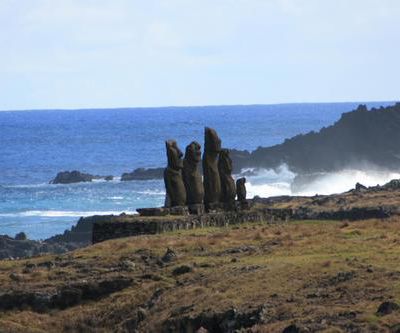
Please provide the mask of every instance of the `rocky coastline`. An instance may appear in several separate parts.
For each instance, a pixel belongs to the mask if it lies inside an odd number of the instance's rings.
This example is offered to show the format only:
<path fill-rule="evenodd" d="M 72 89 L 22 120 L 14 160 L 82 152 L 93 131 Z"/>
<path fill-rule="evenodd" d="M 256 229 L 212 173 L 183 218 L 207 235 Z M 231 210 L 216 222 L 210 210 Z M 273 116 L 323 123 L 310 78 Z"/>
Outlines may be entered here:
<path fill-rule="evenodd" d="M 400 148 L 397 144 L 400 140 L 400 102 L 392 106 L 368 109 L 365 105 L 361 105 L 355 110 L 343 114 L 337 122 L 314 133 L 314 131 L 287 139 L 283 143 L 268 147 L 260 147 L 251 152 L 233 149 L 229 151 L 233 164 L 233 173 L 238 174 L 242 169 L 249 168 L 276 169 L 283 164 L 287 165 L 290 170 L 302 176 L 320 172 L 331 172 L 350 167 L 357 168 L 374 167 L 389 170 L 398 170 L 400 166 Z M 130 172 L 122 173 L 121 181 L 163 179 L 163 167 L 154 168 L 138 168 Z M 97 178 L 108 178 L 74 171 L 71 175 L 62 172 L 50 183 L 68 183 L 90 181 Z"/>
<path fill-rule="evenodd" d="M 60 254 L 78 249 L 92 244 L 92 229 L 93 221 L 98 219 L 95 216 L 90 218 L 80 218 L 77 223 L 68 230 L 65 230 L 63 234 L 56 235 L 44 240 L 33 240 L 27 239 L 26 235 L 22 232 L 13 237 L 6 235 L 0 235 L 0 260 L 7 259 L 11 260 L 37 256 L 47 254 Z"/>
<path fill-rule="evenodd" d="M 171 215 L 176 213 L 167 208 L 158 208 L 156 209 L 138 209 L 139 215 L 101 215 L 80 218 L 76 224 L 62 234 L 56 235 L 42 241 L 30 240 L 20 234 L 13 237 L 5 235 L 0 235 L 0 259 L 11 259 L 24 258 L 52 253 L 59 254 L 75 250 L 93 244 L 93 226 L 96 225 L 96 237 L 95 242 L 107 239 L 156 233 L 170 230 L 185 229 L 191 229 L 201 222 L 198 217 Z M 301 196 L 282 196 L 266 198 L 257 197 L 248 200 L 250 210 L 248 214 L 249 218 L 254 214 L 268 215 L 267 222 L 285 223 L 289 220 L 335 220 L 354 221 L 368 219 L 386 219 L 392 216 L 400 215 L 400 180 L 394 179 L 386 184 L 369 187 L 357 183 L 354 188 L 344 193 L 329 195 L 317 195 L 309 197 Z M 216 221 L 215 225 L 224 226 L 228 224 Z M 116 228 L 110 227 L 110 223 L 114 224 Z M 159 225 L 164 219 L 166 224 Z M 227 217 L 233 213 L 226 212 Z"/>

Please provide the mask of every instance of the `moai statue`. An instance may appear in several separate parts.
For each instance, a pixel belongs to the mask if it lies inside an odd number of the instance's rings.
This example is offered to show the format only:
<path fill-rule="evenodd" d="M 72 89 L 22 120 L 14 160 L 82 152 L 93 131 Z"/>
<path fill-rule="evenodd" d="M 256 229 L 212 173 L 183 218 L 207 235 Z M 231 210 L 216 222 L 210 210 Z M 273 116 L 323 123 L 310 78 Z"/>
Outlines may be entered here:
<path fill-rule="evenodd" d="M 164 180 L 166 189 L 167 197 L 166 203 L 168 203 L 170 207 L 180 206 L 184 206 L 186 203 L 186 191 L 185 186 L 183 180 L 182 172 L 183 164 L 182 157 L 183 155 L 181 151 L 178 147 L 176 141 L 172 140 L 168 140 L 166 143 L 166 148 L 168 160 L 168 165 L 164 172 Z"/>
<path fill-rule="evenodd" d="M 218 155 L 221 149 L 221 141 L 217 134 L 215 130 L 207 127 L 205 129 L 205 146 L 204 150 L 202 163 L 203 167 L 203 172 L 204 180 L 203 178 L 204 190 L 204 201 L 205 205 L 208 210 L 214 210 L 218 208 L 221 195 L 221 185 L 220 178 L 218 170 Z"/>
<path fill-rule="evenodd" d="M 239 178 L 236 182 L 236 189 L 237 197 L 241 209 L 249 209 L 249 203 L 246 199 L 246 197 L 247 193 L 245 184 L 246 182 L 246 178 L 242 177 L 244 178 Z"/>
<path fill-rule="evenodd" d="M 236 185 L 237 198 L 239 202 L 242 202 L 246 200 L 246 195 L 247 195 L 245 183 L 246 183 L 246 179 L 247 178 L 243 177 L 238 179 L 237 178 Z"/>
<path fill-rule="evenodd" d="M 183 162 L 183 177 L 186 190 L 187 198 L 187 204 L 189 207 L 189 211 L 193 214 L 200 214 L 204 213 L 204 207 L 203 203 L 204 195 L 204 189 L 202 179 L 199 168 L 199 164 L 201 160 L 201 145 L 197 142 L 193 141 L 186 147 L 185 156 Z"/>
<path fill-rule="evenodd" d="M 232 176 L 232 161 L 230 157 L 229 150 L 227 149 L 221 149 L 219 156 L 218 164 L 218 168 L 221 182 L 221 202 L 224 202 L 225 209 L 229 210 L 233 210 L 235 207 L 235 203 L 236 191 L 235 182 Z"/>

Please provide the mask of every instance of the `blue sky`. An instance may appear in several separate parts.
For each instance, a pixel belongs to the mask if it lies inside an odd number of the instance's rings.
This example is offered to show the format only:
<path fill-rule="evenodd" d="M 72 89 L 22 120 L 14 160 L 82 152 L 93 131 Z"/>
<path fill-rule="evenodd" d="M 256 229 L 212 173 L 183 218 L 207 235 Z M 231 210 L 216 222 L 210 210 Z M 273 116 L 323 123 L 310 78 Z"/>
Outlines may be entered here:
<path fill-rule="evenodd" d="M 399 100 L 400 56 L 400 0 L 139 0 L 0 0 L 0 110 L 22 109 L 187 105 L 233 104 L 268 104 L 272 103 Z"/>

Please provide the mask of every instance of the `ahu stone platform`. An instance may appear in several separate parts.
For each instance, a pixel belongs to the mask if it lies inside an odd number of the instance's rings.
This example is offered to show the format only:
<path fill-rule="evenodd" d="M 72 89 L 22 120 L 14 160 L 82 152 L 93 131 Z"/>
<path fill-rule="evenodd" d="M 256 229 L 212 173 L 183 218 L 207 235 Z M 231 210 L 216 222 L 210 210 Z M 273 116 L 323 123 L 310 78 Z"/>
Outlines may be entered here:
<path fill-rule="evenodd" d="M 119 216 L 103 216 L 97 221 L 93 223 L 92 243 L 96 243 L 111 239 L 133 236 L 158 234 L 170 231 L 201 228 L 210 226 L 221 227 L 244 223 L 276 223 L 288 221 L 291 217 L 293 211 L 282 209 L 266 209 L 262 209 L 243 211 L 221 212 L 210 213 L 199 215 L 190 215 L 182 216 L 176 215 L 154 216 L 147 216 L 129 215 L 123 214 Z"/>

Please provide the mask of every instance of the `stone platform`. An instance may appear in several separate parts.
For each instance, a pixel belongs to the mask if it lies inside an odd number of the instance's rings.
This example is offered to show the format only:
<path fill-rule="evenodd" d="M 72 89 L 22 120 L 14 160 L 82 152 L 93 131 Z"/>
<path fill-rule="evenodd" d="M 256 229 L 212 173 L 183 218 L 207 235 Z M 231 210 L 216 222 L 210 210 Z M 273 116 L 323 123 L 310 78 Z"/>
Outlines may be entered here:
<path fill-rule="evenodd" d="M 93 227 L 92 243 L 98 243 L 110 239 L 126 237 L 132 236 L 157 234 L 170 231 L 185 229 L 193 229 L 211 226 L 220 227 L 244 223 L 257 223 L 261 222 L 270 223 L 275 223 L 287 221 L 292 217 L 292 210 L 278 209 L 270 209 L 264 208 L 244 211 L 222 212 L 210 213 L 199 215 L 191 215 L 183 216 L 175 215 L 153 216 L 124 215 L 118 216 L 109 216 L 94 222 Z"/>

